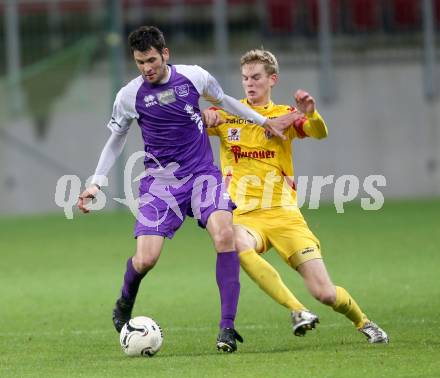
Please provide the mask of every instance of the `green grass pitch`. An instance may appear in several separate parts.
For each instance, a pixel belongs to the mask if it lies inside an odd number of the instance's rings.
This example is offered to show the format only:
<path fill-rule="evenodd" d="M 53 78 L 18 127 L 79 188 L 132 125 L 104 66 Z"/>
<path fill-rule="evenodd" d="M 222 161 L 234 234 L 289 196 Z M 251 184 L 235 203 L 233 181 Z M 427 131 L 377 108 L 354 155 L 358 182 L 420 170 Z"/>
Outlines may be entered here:
<path fill-rule="evenodd" d="M 242 272 L 241 277 L 242 288 L 236 325 L 246 340 L 235 354 L 219 354 L 215 349 L 219 308 L 215 274 L 215 255 L 207 233 L 197 228 L 193 220 L 188 220 L 172 241 L 167 241 L 158 264 L 142 283 L 133 315 L 149 315 L 161 323 L 165 336 L 163 348 L 153 359 L 127 358 L 120 350 L 118 336 L 111 323 L 111 310 L 119 291 L 127 257 L 133 253 L 135 244 L 132 236 L 133 217 L 125 213 L 101 213 L 77 216 L 71 222 L 59 216 L 0 218 L 0 377 L 7 377 L 285 377 L 440 377 L 440 285 L 440 200 L 386 202 L 382 211 L 362 211 L 359 205 L 350 206 L 344 214 L 336 214 L 333 207 L 325 206 L 318 210 L 304 212 L 310 226 L 321 241 L 326 262 L 334 282 L 348 289 L 371 319 L 387 330 L 391 338 L 390 345 L 369 345 L 345 318 L 310 297 L 297 274 L 285 265 L 273 250 L 265 256 L 280 272 L 286 283 L 309 308 L 320 315 L 321 325 L 302 339 L 291 335 L 289 312 L 271 300 Z"/>

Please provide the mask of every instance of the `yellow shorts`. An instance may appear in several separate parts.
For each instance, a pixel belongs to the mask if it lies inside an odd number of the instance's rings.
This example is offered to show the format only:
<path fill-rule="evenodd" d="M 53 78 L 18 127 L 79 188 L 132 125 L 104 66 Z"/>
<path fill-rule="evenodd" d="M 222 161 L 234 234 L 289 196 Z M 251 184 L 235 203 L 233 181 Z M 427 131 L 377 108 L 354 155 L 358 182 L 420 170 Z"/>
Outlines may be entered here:
<path fill-rule="evenodd" d="M 257 243 L 256 251 L 263 254 L 273 246 L 286 263 L 290 265 L 295 269 L 300 265 L 305 262 L 313 259 L 322 258 L 320 250 L 319 240 L 316 237 L 310 230 L 300 211 L 296 208 L 288 209 L 280 207 L 279 208 L 261 209 L 238 215 L 234 214 L 234 224 L 239 225 L 246 229 L 255 239 Z"/>

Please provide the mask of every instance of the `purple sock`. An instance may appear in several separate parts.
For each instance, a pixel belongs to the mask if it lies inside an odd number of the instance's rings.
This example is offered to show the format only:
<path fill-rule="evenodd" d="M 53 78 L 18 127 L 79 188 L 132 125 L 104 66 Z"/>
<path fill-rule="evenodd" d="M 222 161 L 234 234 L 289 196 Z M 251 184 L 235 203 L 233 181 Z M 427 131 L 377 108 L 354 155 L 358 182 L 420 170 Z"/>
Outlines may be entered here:
<path fill-rule="evenodd" d="M 124 281 L 122 289 L 122 296 L 126 299 L 131 300 L 129 301 L 134 301 L 136 297 L 141 281 L 146 273 L 139 273 L 134 269 L 131 256 L 127 261 L 127 268 L 124 277 Z"/>
<path fill-rule="evenodd" d="M 239 258 L 237 252 L 233 251 L 234 252 L 223 252 L 217 254 L 216 273 L 217 284 L 219 288 L 221 304 L 221 315 L 220 328 L 234 328 L 234 322 L 236 315 L 240 289 L 239 274 L 240 267 Z"/>

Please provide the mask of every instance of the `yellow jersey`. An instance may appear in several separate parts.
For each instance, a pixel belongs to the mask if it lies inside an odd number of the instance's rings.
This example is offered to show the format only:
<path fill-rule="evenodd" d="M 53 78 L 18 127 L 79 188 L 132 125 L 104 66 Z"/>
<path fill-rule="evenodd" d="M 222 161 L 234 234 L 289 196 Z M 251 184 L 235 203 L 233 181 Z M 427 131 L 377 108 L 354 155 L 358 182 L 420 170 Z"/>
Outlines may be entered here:
<path fill-rule="evenodd" d="M 323 120 L 317 111 L 299 120 L 285 132 L 286 140 L 273 136 L 260 126 L 248 121 L 218 109 L 225 122 L 217 127 L 207 129 L 209 136 L 218 136 L 220 140 L 220 158 L 223 175 L 224 175 L 230 196 L 237 206 L 234 214 L 242 214 L 254 210 L 284 206 L 297 207 L 297 201 L 291 144 L 293 139 L 311 136 L 319 139 L 327 136 L 327 129 Z M 265 106 L 251 106 L 246 99 L 240 101 L 267 118 L 275 118 L 295 110 L 290 105 L 277 105 L 271 102 Z"/>

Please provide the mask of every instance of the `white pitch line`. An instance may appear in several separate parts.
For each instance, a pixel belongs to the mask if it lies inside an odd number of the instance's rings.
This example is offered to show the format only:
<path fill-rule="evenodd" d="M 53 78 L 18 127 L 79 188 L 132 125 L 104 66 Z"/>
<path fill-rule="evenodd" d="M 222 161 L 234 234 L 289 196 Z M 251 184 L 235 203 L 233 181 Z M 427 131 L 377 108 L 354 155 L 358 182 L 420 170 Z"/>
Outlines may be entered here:
<path fill-rule="evenodd" d="M 0 332 L 0 337 L 8 337 L 13 336 L 17 337 L 34 336 L 47 336 L 80 335 L 91 335 L 112 334 L 116 337 L 117 335 L 113 329 L 109 327 L 108 329 L 77 330 L 58 330 L 57 332 L 51 331 L 36 332 L 32 331 L 26 332 Z M 216 331 L 215 327 L 209 327 L 205 326 L 201 327 L 171 327 L 163 328 L 166 333 L 190 331 Z M 260 329 L 269 330 L 271 329 L 290 328 L 290 324 L 287 320 L 286 323 L 282 325 L 272 325 L 270 326 L 261 324 L 255 325 L 242 325 L 238 327 L 241 330 L 251 330 Z M 320 328 L 329 328 L 342 327 L 346 326 L 345 324 L 333 323 L 329 323 L 317 326 Z"/>

